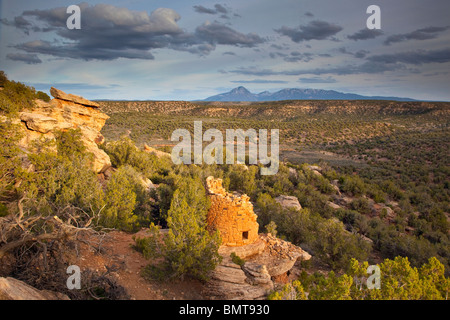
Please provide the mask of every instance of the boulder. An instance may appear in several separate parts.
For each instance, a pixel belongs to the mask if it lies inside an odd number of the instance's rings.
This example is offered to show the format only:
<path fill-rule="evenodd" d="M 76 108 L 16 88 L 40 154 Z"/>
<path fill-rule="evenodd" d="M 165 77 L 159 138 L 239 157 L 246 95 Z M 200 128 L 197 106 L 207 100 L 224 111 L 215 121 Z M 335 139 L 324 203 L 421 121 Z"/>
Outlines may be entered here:
<path fill-rule="evenodd" d="M 392 220 L 396 217 L 394 210 L 390 207 L 382 204 L 380 204 L 380 207 L 377 213 L 378 213 L 378 215 L 385 211 L 386 218 Z"/>
<path fill-rule="evenodd" d="M 270 234 L 260 234 L 260 238 L 266 243 L 266 250 L 260 255 L 255 257 L 254 261 L 266 265 L 268 272 L 272 278 L 283 274 L 291 270 L 297 260 L 310 260 L 311 255 L 299 247 L 294 245 L 291 243 L 275 237 Z"/>
<path fill-rule="evenodd" d="M 264 299 L 267 294 L 273 289 L 273 284 L 266 270 L 260 269 L 256 266 L 251 266 L 246 269 L 232 262 L 230 256 L 223 256 L 223 259 L 220 265 L 211 273 L 211 277 L 204 290 L 204 294 L 211 299 L 229 300 L 240 299 L 247 300 Z"/>
<path fill-rule="evenodd" d="M 155 185 L 154 185 L 150 179 L 144 177 L 140 177 L 140 181 L 139 181 L 141 185 L 147 192 L 153 189 L 156 189 Z"/>
<path fill-rule="evenodd" d="M 254 262 L 248 262 L 243 265 L 242 268 L 247 278 L 246 280 L 249 284 L 254 285 L 258 285 L 263 287 L 266 289 L 273 289 L 273 284 L 271 278 L 271 276 L 268 271 L 266 265 L 259 264 Z"/>
<path fill-rule="evenodd" d="M 70 300 L 66 295 L 59 293 L 53 292 L 46 290 L 39 290 L 23 282 L 13 278 L 9 277 L 7 278 L 0 278 L 0 300 Z"/>
<path fill-rule="evenodd" d="M 259 239 L 255 243 L 237 247 L 220 246 L 219 253 L 222 257 L 222 261 L 211 274 L 211 279 L 206 285 L 203 293 L 211 299 L 264 299 L 267 295 L 274 287 L 274 281 L 284 275 L 293 268 L 294 264 L 299 260 L 308 260 L 312 257 L 307 252 L 289 242 L 277 238 L 269 234 L 259 234 Z M 239 258 L 243 259 L 245 263 L 241 266 L 233 262 L 231 258 L 231 253 L 235 253 Z"/>
<path fill-rule="evenodd" d="M 327 205 L 333 209 L 339 209 L 342 207 L 340 206 L 339 205 L 334 203 L 330 201 L 327 201 Z"/>
<path fill-rule="evenodd" d="M 322 171 L 322 168 L 320 166 L 314 165 L 307 165 L 306 167 L 311 170 L 314 171 Z"/>
<path fill-rule="evenodd" d="M 106 153 L 106 152 L 98 148 L 97 144 L 87 141 L 83 140 L 83 144 L 85 145 L 87 153 L 88 152 L 89 152 L 93 154 L 93 159 L 90 166 L 93 171 L 97 173 L 102 173 L 112 166 L 110 158 Z"/>
<path fill-rule="evenodd" d="M 289 170 L 289 174 L 295 178 L 298 178 L 298 173 L 296 169 L 295 168 L 291 168 L 291 167 L 287 170 Z"/>
<path fill-rule="evenodd" d="M 79 96 L 71 94 L 68 94 L 64 92 L 53 87 L 51 87 L 50 92 L 53 97 L 57 99 L 69 101 L 74 102 L 78 104 L 93 107 L 98 108 L 101 106 L 97 103 L 91 101 Z"/>
<path fill-rule="evenodd" d="M 158 158 L 163 157 L 171 157 L 171 154 L 161 151 L 149 146 L 146 144 L 144 144 L 144 151 L 150 153 L 155 154 Z"/>
<path fill-rule="evenodd" d="M 313 173 L 317 176 L 322 176 L 322 175 L 319 171 L 315 170 L 312 170 Z"/>
<path fill-rule="evenodd" d="M 302 209 L 297 197 L 293 196 L 281 195 L 276 198 L 275 197 L 275 201 L 279 203 L 283 208 L 293 208 L 298 210 Z"/>

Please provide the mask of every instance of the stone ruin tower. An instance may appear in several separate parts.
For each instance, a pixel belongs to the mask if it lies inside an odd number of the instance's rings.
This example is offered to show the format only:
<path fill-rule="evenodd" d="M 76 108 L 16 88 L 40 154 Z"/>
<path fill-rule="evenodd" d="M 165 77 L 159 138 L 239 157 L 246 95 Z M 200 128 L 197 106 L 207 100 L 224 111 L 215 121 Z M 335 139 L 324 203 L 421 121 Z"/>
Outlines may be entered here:
<path fill-rule="evenodd" d="M 253 206 L 247 195 L 237 196 L 227 192 L 222 185 L 222 179 L 215 179 L 211 176 L 206 179 L 206 190 L 211 202 L 211 206 L 207 215 L 207 224 L 209 228 L 219 231 L 222 239 L 222 245 L 232 247 L 241 246 L 253 243 L 259 239 L 258 234 L 259 225 L 256 221 L 257 217 L 253 210 Z"/>

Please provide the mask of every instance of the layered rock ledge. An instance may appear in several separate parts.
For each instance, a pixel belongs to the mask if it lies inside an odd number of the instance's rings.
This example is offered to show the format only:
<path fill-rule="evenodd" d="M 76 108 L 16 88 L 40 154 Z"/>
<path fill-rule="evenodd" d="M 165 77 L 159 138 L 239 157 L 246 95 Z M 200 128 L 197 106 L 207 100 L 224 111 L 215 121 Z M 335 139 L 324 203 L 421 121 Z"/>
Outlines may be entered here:
<path fill-rule="evenodd" d="M 70 300 L 66 295 L 59 293 L 46 290 L 39 290 L 19 280 L 10 277 L 6 278 L 0 277 L 0 300 Z"/>
<path fill-rule="evenodd" d="M 20 147 L 25 151 L 32 152 L 32 142 L 38 139 L 43 138 L 54 140 L 56 132 L 62 130 L 75 129 L 79 128 L 82 135 L 82 141 L 86 148 L 86 151 L 93 154 L 92 170 L 98 173 L 102 172 L 111 167 L 111 162 L 109 156 L 102 150 L 97 147 L 104 142 L 104 137 L 100 132 L 109 117 L 98 109 L 99 105 L 96 103 L 75 95 L 66 93 L 62 91 L 52 87 L 50 91 L 54 99 L 48 103 L 40 100 L 36 100 L 36 105 L 33 109 L 22 112 L 19 115 L 20 122 L 23 128 L 24 136 L 20 142 Z"/>
<path fill-rule="evenodd" d="M 221 246 L 219 252 L 223 259 L 220 265 L 211 273 L 211 279 L 205 287 L 204 294 L 211 299 L 223 299 L 227 300 L 242 299 L 263 299 L 274 289 L 274 285 L 282 275 L 287 275 L 297 261 L 309 260 L 312 256 L 305 251 L 289 242 L 277 238 L 269 234 L 259 234 L 257 241 L 251 244 L 237 247 Z M 246 262 L 241 265 L 233 262 L 232 257 L 232 253 Z"/>

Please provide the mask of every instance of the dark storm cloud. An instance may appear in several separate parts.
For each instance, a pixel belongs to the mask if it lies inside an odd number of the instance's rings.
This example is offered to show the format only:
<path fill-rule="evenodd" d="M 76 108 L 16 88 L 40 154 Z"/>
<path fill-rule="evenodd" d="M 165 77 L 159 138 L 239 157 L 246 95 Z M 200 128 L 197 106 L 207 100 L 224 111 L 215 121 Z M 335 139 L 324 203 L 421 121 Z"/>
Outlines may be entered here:
<path fill-rule="evenodd" d="M 305 25 L 294 28 L 283 26 L 279 29 L 275 29 L 276 32 L 282 35 L 289 37 L 293 41 L 297 43 L 304 41 L 315 40 L 321 40 L 328 39 L 333 36 L 340 32 L 343 28 L 340 26 L 323 21 L 318 20 L 314 20 Z"/>
<path fill-rule="evenodd" d="M 446 63 L 450 62 L 450 48 L 436 50 L 424 50 L 405 52 L 401 52 L 390 54 L 375 55 L 365 58 L 365 62 L 358 65 L 352 64 L 322 68 L 289 70 L 281 71 L 276 71 L 269 69 L 259 69 L 256 67 L 242 67 L 228 72 L 245 75 L 260 76 L 277 76 L 281 75 L 296 76 L 309 74 L 318 76 L 331 74 L 338 75 L 365 74 L 376 74 L 395 71 L 407 71 L 411 73 L 421 73 L 416 69 L 407 67 L 407 65 L 419 66 L 424 64 L 433 63 Z"/>
<path fill-rule="evenodd" d="M 316 53 L 305 52 L 293 51 L 289 53 L 285 53 L 277 51 L 269 53 L 269 57 L 273 59 L 280 58 L 287 62 L 309 62 L 313 60 L 317 57 L 323 57 L 327 58 L 331 57 L 331 55 L 326 53 L 322 53 L 314 54 Z M 277 48 L 281 47 L 272 45 L 271 47 Z"/>
<path fill-rule="evenodd" d="M 303 83 L 315 84 L 326 83 L 334 83 L 338 82 L 334 78 L 330 77 L 323 78 L 319 77 L 311 77 L 309 78 L 300 78 L 299 77 L 298 82 Z"/>
<path fill-rule="evenodd" d="M 195 5 L 197 6 L 193 6 L 194 10 L 198 13 L 211 14 L 217 14 L 217 11 L 214 9 L 210 9 L 200 5 Z"/>
<path fill-rule="evenodd" d="M 112 60 L 120 58 L 139 59 L 155 59 L 150 51 L 154 49 L 165 48 L 202 55 L 206 55 L 215 49 L 217 45 L 230 45 L 242 47 L 252 47 L 265 41 L 255 33 L 244 34 L 220 23 L 205 24 L 198 27 L 193 34 L 180 28 L 177 23 L 181 16 L 172 9 L 162 8 L 157 9 L 150 14 L 143 11 L 135 11 L 106 4 L 99 4 L 92 6 L 84 2 L 80 6 L 82 14 L 81 30 L 69 30 L 66 25 L 68 15 L 65 7 L 43 10 L 32 10 L 24 11 L 22 15 L 15 18 L 14 22 L 1 21 L 5 24 L 11 25 L 22 30 L 45 31 L 52 31 L 63 39 L 51 42 L 42 40 L 38 40 L 15 45 L 15 48 L 31 54 L 45 54 L 65 58 L 88 60 Z M 216 5 L 215 10 L 221 13 L 227 9 L 220 5 Z"/>
<path fill-rule="evenodd" d="M 18 16 L 14 18 L 14 21 L 10 21 L 7 19 L 0 19 L 0 22 L 5 25 L 12 26 L 17 27 L 15 28 L 21 29 L 25 31 L 28 31 L 28 29 L 31 25 L 31 23 L 27 21 L 24 17 L 20 16 Z"/>
<path fill-rule="evenodd" d="M 385 45 L 389 45 L 393 43 L 401 42 L 409 40 L 424 40 L 437 38 L 438 34 L 449 29 L 450 27 L 446 26 L 447 27 L 429 27 L 416 30 L 409 33 L 401 34 L 397 34 L 389 36 L 384 42 Z"/>
<path fill-rule="evenodd" d="M 31 31 L 37 32 L 40 31 L 49 31 L 52 29 L 48 28 L 43 29 L 36 26 L 32 24 L 28 21 L 22 16 L 16 16 L 13 21 L 9 21 L 8 19 L 0 19 L 0 23 L 1 23 L 7 26 L 11 26 L 21 30 L 27 35 L 29 35 Z"/>
<path fill-rule="evenodd" d="M 227 72 L 245 75 L 260 76 L 270 76 L 277 75 L 281 74 L 269 69 L 260 69 L 256 67 L 251 66 L 249 67 L 240 67 L 234 70 L 231 70 Z"/>
<path fill-rule="evenodd" d="M 34 41 L 16 45 L 15 48 L 21 50 L 31 53 L 35 53 L 55 56 L 57 57 L 77 59 L 88 60 L 113 60 L 118 58 L 141 59 L 149 60 L 155 58 L 150 52 L 137 49 L 128 48 L 126 49 L 116 50 L 107 48 L 91 47 L 87 49 L 74 45 L 60 45 L 41 40 Z"/>
<path fill-rule="evenodd" d="M 270 47 L 275 49 L 280 50 L 288 49 L 288 48 L 287 46 L 283 46 L 275 44 L 271 44 Z"/>
<path fill-rule="evenodd" d="M 215 4 L 214 7 L 214 9 L 203 7 L 205 6 L 199 5 L 193 6 L 195 12 L 196 11 L 198 13 L 209 14 L 213 15 L 218 14 L 222 14 L 221 17 L 222 18 L 228 19 L 230 18 L 226 15 L 229 13 L 229 10 L 223 6 L 219 4 Z"/>
<path fill-rule="evenodd" d="M 301 62 L 299 61 L 308 62 L 312 60 L 313 60 L 315 55 L 311 53 L 301 53 L 297 51 L 293 51 L 288 55 L 283 58 L 284 61 L 289 62 Z"/>
<path fill-rule="evenodd" d="M 302 71 L 301 75 L 302 74 L 312 74 L 316 75 L 331 74 L 340 75 L 363 74 L 372 74 L 383 73 L 387 71 L 392 71 L 404 68 L 403 66 L 398 64 L 394 65 L 389 65 L 381 63 L 370 63 L 366 62 L 360 65 L 351 65 L 341 66 L 326 68 L 317 68 L 315 69 Z"/>
<path fill-rule="evenodd" d="M 260 76 L 271 76 L 282 75 L 289 76 L 312 75 L 317 75 L 317 76 L 329 74 L 341 75 L 362 74 L 371 74 L 382 73 L 387 71 L 404 70 L 407 68 L 402 64 L 398 63 L 388 64 L 380 62 L 366 62 L 360 65 L 347 65 L 332 67 L 322 68 L 276 71 L 269 69 L 259 69 L 255 67 L 242 67 L 228 72 L 245 75 Z"/>
<path fill-rule="evenodd" d="M 348 51 L 345 47 L 342 47 L 337 50 L 341 53 L 342 53 L 350 55 L 356 58 L 357 58 L 361 59 L 366 57 L 370 52 L 366 50 L 363 50 L 363 49 L 356 52 L 352 52 Z"/>
<path fill-rule="evenodd" d="M 382 31 L 378 29 L 366 29 L 368 28 L 360 30 L 352 35 L 347 36 L 348 39 L 356 41 L 361 40 L 363 40 L 372 39 L 384 34 L 383 31 Z"/>
<path fill-rule="evenodd" d="M 216 10 L 218 13 L 227 14 L 228 12 L 228 10 L 223 6 L 219 4 L 215 4 L 215 6 L 214 6 Z"/>
<path fill-rule="evenodd" d="M 13 54 L 7 54 L 7 59 L 15 61 L 19 61 L 24 62 L 27 64 L 38 64 L 42 63 L 42 60 L 38 58 L 39 57 L 35 54 L 15 53 L 11 53 Z"/>
<path fill-rule="evenodd" d="M 398 63 L 402 63 L 416 65 L 420 65 L 430 63 L 443 63 L 450 62 L 450 48 L 444 48 L 446 49 L 430 50 L 422 50 L 405 52 L 401 52 L 393 54 L 389 54 L 375 55 L 367 58 L 368 61 L 376 63 L 393 64 Z"/>
<path fill-rule="evenodd" d="M 89 60 L 93 59 L 110 60 L 121 58 L 154 59 L 153 55 L 148 51 L 152 49 L 166 47 L 170 45 L 172 39 L 183 35 L 184 31 L 176 24 L 180 17 L 174 10 L 161 8 L 154 11 L 149 15 L 145 12 L 139 12 L 104 4 L 91 6 L 83 2 L 80 6 L 83 17 L 81 30 L 69 30 L 66 25 L 67 15 L 66 8 L 58 8 L 46 10 L 39 10 L 25 11 L 21 17 L 31 17 L 44 24 L 46 29 L 52 29 L 61 37 L 72 42 L 62 44 L 40 40 L 24 43 L 16 46 L 16 48 L 32 53 L 46 54 L 61 57 Z"/>
<path fill-rule="evenodd" d="M 206 23 L 201 26 L 197 27 L 195 33 L 198 38 L 213 44 L 231 45 L 245 47 L 253 47 L 266 41 L 256 34 L 253 33 L 245 34 L 238 32 L 227 26 L 216 22 L 212 23 Z"/>
<path fill-rule="evenodd" d="M 248 84 L 283 84 L 288 83 L 288 81 L 278 80 L 269 80 L 259 79 L 256 79 L 252 80 L 243 80 L 229 81 L 233 83 Z"/>

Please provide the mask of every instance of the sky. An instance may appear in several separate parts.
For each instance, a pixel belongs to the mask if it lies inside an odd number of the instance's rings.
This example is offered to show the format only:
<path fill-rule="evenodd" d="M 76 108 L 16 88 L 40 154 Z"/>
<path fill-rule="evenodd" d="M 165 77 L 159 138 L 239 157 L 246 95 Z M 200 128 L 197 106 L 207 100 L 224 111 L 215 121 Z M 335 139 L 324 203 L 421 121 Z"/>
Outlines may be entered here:
<path fill-rule="evenodd" d="M 274 92 L 284 88 L 307 88 L 333 90 L 364 95 L 408 97 L 421 100 L 450 101 L 450 0 L 224 0 L 220 1 L 182 0 L 128 0 L 75 2 L 75 0 L 0 0 L 0 70 L 4 70 L 10 79 L 23 82 L 45 92 L 53 86 L 64 91 L 91 99 L 132 100 L 191 100 L 202 99 L 242 86 L 255 93 L 266 91 Z M 66 10 L 71 4 L 80 7 L 80 29 L 69 29 L 66 22 L 72 15 Z M 380 7 L 380 29 L 369 29 L 366 22 L 372 16 L 366 10 L 371 4 Z"/>

